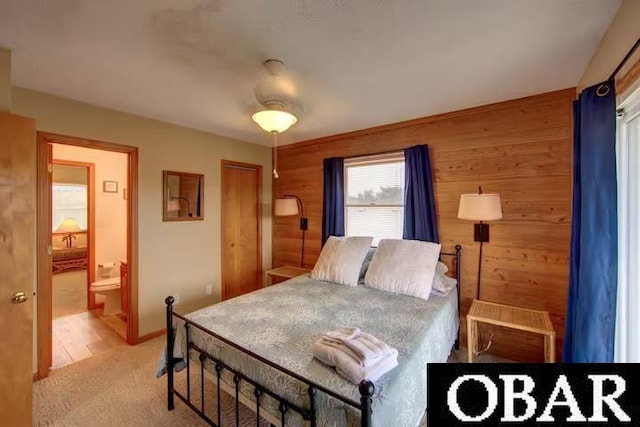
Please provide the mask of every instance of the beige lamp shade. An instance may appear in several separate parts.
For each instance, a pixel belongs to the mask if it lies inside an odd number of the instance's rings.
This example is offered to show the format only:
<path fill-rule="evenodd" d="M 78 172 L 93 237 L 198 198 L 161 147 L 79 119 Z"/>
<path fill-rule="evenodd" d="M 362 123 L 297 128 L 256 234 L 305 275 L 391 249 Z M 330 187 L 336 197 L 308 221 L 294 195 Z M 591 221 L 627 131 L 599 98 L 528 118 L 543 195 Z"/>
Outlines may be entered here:
<path fill-rule="evenodd" d="M 180 203 L 178 199 L 172 199 L 167 202 L 167 211 L 171 212 L 172 211 L 179 211 L 180 209 Z"/>
<path fill-rule="evenodd" d="M 461 194 L 460 199 L 458 214 L 459 219 L 478 221 L 493 221 L 502 219 L 502 212 L 500 194 L 489 194 L 483 193 L 481 194 Z"/>
<path fill-rule="evenodd" d="M 81 231 L 81 228 L 77 222 L 74 218 L 67 218 L 63 220 L 63 221 L 60 225 L 56 230 L 56 232 L 70 233 L 75 232 Z"/>
<path fill-rule="evenodd" d="M 288 112 L 281 110 L 264 110 L 253 114 L 252 119 L 264 130 L 270 133 L 273 132 L 282 133 L 297 122 L 297 117 Z"/>
<path fill-rule="evenodd" d="M 298 207 L 297 200 L 293 198 L 280 198 L 275 200 L 275 207 L 274 211 L 276 216 L 288 216 L 297 215 L 299 211 L 298 212 Z"/>

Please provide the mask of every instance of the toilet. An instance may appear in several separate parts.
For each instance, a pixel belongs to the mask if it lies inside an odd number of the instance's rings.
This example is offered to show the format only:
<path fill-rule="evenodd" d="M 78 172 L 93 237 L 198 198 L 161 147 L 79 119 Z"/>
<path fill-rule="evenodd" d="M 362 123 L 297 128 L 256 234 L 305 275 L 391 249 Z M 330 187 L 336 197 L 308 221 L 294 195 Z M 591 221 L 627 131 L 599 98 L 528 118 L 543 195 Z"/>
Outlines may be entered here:
<path fill-rule="evenodd" d="M 107 263 L 103 264 L 99 264 L 98 273 L 102 279 L 92 283 L 89 290 L 97 295 L 102 295 L 104 299 L 103 315 L 107 316 L 114 315 L 121 313 L 121 285 L 119 276 L 115 277 L 110 277 L 115 263 Z"/>

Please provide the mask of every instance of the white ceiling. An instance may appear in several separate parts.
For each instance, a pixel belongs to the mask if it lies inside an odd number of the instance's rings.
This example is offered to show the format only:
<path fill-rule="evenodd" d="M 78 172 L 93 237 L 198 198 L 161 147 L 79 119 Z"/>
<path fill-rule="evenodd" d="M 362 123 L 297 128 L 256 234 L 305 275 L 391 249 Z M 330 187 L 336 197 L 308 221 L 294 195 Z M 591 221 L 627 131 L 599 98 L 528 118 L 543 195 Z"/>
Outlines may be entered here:
<path fill-rule="evenodd" d="M 200 0 L 0 0 L 0 44 L 13 50 L 13 85 L 18 86 L 267 145 L 272 139 L 252 122 L 249 115 L 259 107 L 252 93 L 254 85 L 266 75 L 260 63 L 269 57 L 284 60 L 287 76 L 295 85 L 305 109 L 297 124 L 279 138 L 282 143 L 299 141 L 568 87 L 575 86 L 622 0 Z"/>

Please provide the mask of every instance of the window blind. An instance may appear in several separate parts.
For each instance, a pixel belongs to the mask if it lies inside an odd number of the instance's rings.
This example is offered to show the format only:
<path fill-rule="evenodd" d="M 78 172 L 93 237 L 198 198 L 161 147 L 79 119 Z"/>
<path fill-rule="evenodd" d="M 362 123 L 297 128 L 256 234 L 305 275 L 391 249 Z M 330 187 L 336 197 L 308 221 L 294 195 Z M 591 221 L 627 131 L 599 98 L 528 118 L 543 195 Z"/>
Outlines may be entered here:
<path fill-rule="evenodd" d="M 345 208 L 346 236 L 374 236 L 374 246 L 383 238 L 402 238 L 403 230 L 404 204 L 404 159 L 402 153 L 393 153 L 388 155 L 378 156 L 370 156 L 345 160 Z"/>

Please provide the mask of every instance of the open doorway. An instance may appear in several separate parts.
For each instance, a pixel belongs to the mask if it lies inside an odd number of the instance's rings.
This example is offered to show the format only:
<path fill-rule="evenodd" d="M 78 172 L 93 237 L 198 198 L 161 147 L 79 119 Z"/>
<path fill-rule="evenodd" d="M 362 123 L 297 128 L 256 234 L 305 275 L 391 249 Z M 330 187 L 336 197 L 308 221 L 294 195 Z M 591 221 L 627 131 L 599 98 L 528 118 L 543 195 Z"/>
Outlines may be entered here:
<path fill-rule="evenodd" d="M 44 133 L 38 133 L 38 251 L 37 320 L 38 377 L 46 377 L 51 369 L 81 360 L 117 345 L 135 344 L 138 338 L 137 291 L 137 148 L 115 144 Z"/>
<path fill-rule="evenodd" d="M 54 158 L 52 164 L 52 181 L 51 192 L 52 214 L 52 316 L 54 320 L 94 309 L 90 300 L 89 287 L 94 278 L 93 274 L 95 219 L 95 163 L 66 160 Z"/>

